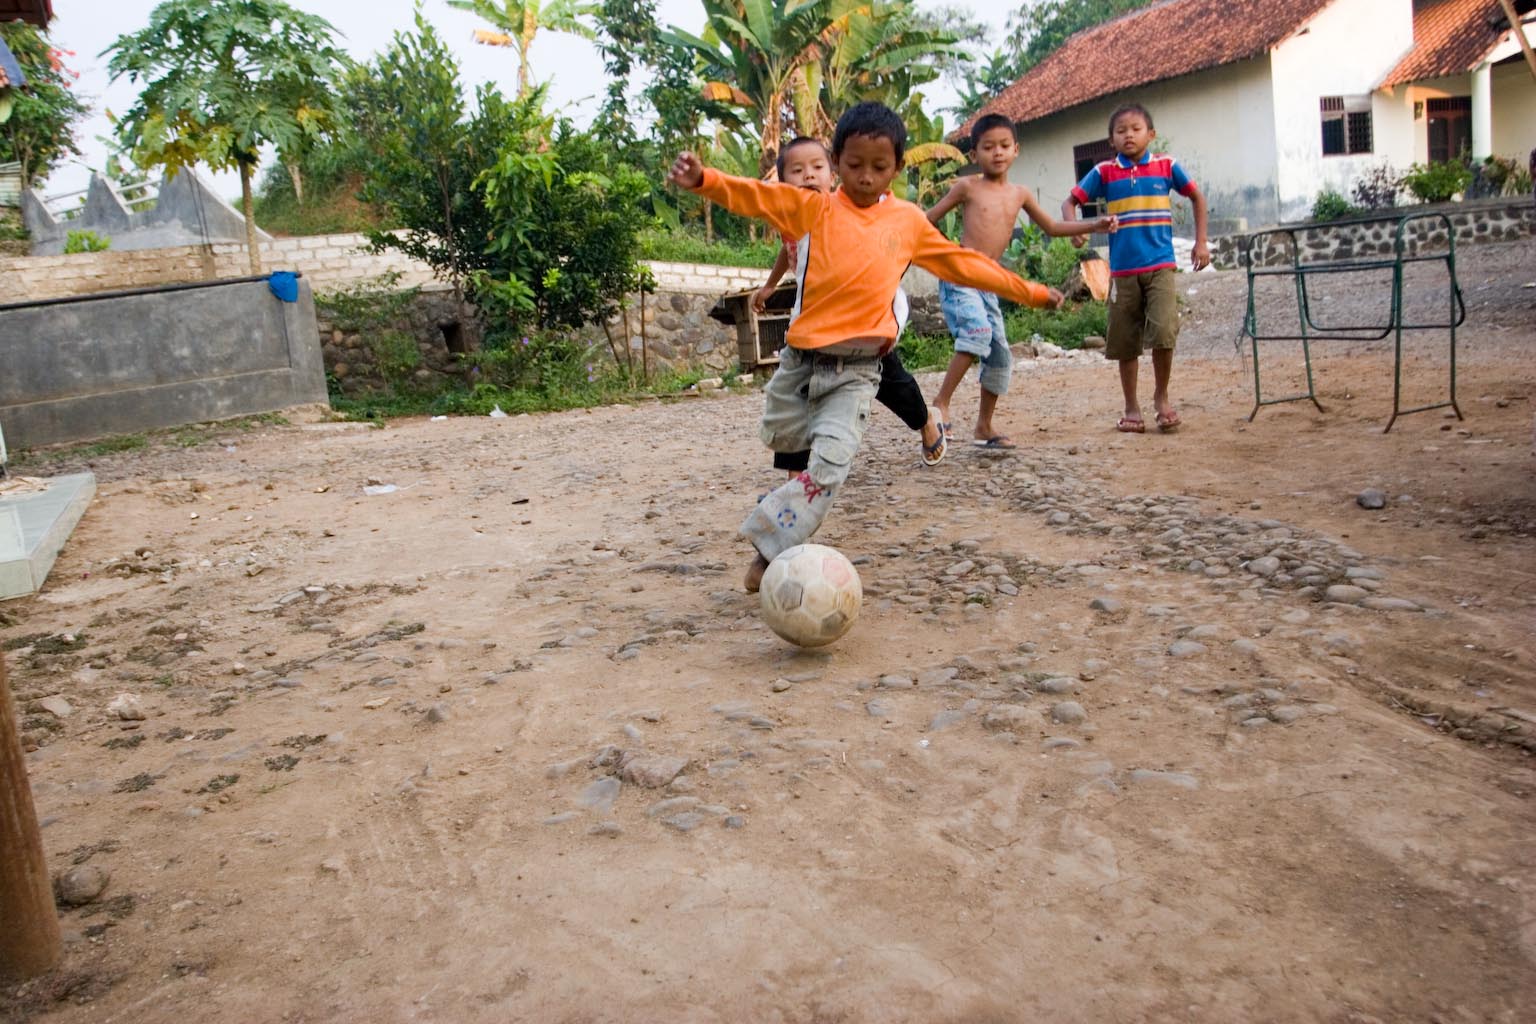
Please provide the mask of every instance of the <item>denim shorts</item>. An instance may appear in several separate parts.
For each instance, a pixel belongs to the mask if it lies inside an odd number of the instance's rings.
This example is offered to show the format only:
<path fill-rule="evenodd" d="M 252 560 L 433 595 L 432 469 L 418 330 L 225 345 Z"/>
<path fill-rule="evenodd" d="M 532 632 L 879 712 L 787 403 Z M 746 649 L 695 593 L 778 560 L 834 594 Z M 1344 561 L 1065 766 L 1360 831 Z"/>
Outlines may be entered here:
<path fill-rule="evenodd" d="M 1002 395 L 1007 392 L 1011 377 L 1012 360 L 998 298 L 996 294 L 939 281 L 939 294 L 941 309 L 953 338 L 956 352 L 970 355 L 980 361 L 980 387 L 993 394 Z"/>

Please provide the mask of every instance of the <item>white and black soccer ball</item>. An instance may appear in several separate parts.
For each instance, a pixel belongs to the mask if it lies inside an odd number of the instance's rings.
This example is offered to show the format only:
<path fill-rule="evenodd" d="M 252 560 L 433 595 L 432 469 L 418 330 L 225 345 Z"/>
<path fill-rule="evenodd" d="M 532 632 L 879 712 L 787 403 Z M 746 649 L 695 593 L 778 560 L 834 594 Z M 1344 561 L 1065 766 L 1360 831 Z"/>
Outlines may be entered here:
<path fill-rule="evenodd" d="M 848 559 L 834 548 L 815 544 L 803 544 L 785 550 L 772 561 L 762 578 L 759 591 L 763 617 L 770 628 L 782 638 L 802 647 L 817 647 L 832 643 L 846 633 L 858 616 L 862 605 L 862 585 L 857 571 Z"/>

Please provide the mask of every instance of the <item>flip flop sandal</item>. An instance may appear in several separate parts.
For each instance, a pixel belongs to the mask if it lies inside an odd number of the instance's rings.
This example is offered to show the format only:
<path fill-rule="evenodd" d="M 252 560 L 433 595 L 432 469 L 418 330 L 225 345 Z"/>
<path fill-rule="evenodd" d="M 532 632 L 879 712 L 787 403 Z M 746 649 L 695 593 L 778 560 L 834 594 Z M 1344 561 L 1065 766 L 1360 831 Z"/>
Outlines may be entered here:
<path fill-rule="evenodd" d="M 1015 450 L 1018 445 L 1005 435 L 997 435 L 990 438 L 973 440 L 973 445 L 978 448 L 992 450 Z"/>
<path fill-rule="evenodd" d="M 944 458 L 947 452 L 947 441 L 948 433 L 945 424 L 939 424 L 939 437 L 932 445 L 922 444 L 922 460 L 924 465 L 930 467 L 938 465 Z"/>
<path fill-rule="evenodd" d="M 1141 419 L 1134 419 L 1127 417 L 1121 417 L 1116 426 L 1116 431 L 1124 433 L 1145 433 L 1145 422 Z"/>
<path fill-rule="evenodd" d="M 1173 432 L 1181 425 L 1182 421 L 1177 412 L 1167 415 L 1160 413 L 1156 416 L 1156 425 L 1159 431 L 1165 433 Z"/>

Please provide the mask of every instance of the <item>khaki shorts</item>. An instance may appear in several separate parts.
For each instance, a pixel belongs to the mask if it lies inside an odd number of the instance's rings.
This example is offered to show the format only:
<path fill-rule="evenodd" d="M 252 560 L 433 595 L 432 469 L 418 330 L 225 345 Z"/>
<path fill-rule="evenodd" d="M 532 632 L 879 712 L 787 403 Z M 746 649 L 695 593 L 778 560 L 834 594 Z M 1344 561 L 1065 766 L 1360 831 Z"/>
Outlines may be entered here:
<path fill-rule="evenodd" d="M 1108 323 L 1105 354 L 1109 360 L 1124 361 L 1138 358 L 1146 348 L 1172 350 L 1175 346 L 1179 327 L 1174 268 L 1164 268 L 1141 274 L 1112 278 L 1108 300 Z"/>

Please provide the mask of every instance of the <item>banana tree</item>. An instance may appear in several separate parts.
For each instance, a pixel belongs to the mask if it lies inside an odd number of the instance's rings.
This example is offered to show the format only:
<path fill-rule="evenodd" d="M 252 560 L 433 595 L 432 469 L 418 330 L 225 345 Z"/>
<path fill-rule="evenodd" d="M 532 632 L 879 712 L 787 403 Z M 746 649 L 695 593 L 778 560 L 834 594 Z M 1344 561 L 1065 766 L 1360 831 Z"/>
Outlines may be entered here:
<path fill-rule="evenodd" d="M 530 88 L 529 52 L 537 34 L 541 29 L 572 34 L 591 41 L 596 35 L 585 19 L 596 16 L 601 6 L 589 0 L 551 0 L 547 3 L 534 0 L 447 0 L 450 7 L 471 12 L 495 27 L 491 30 L 478 29 L 473 37 L 478 44 L 514 48 L 518 57 L 518 97 L 526 96 Z"/>
<path fill-rule="evenodd" d="M 795 135 L 830 136 L 836 117 L 858 100 L 877 99 L 902 109 L 917 86 L 938 76 L 931 58 L 944 52 L 959 55 L 952 36 L 919 24 L 912 0 L 703 0 L 707 22 L 700 36 L 672 27 L 664 38 L 693 52 L 704 80 L 703 98 L 734 107 L 739 117 L 726 120 L 726 128 L 756 136 L 760 151 L 759 172 L 768 171 L 784 139 Z"/>
<path fill-rule="evenodd" d="M 818 93 L 822 116 L 830 126 L 848 108 L 866 99 L 882 102 L 898 111 L 906 121 L 922 117 L 918 88 L 940 76 L 937 60 L 968 61 L 969 57 L 957 43 L 955 36 L 924 23 L 910 0 L 874 0 L 849 7 L 823 33 L 819 44 L 821 81 Z"/>
<path fill-rule="evenodd" d="M 772 166 L 785 135 L 806 134 L 816 126 L 801 122 L 800 111 L 809 109 L 815 78 L 805 74 L 806 65 L 818 59 L 817 41 L 839 12 L 868 0 L 702 0 L 707 24 L 698 36 L 673 26 L 663 34 L 664 41 L 691 51 L 705 80 L 702 98 L 734 107 L 741 112 L 740 120 L 726 127 L 752 133 L 758 141 L 760 174 Z"/>

